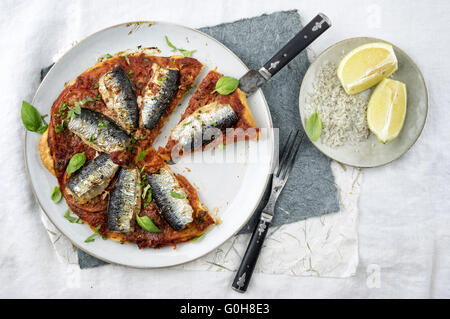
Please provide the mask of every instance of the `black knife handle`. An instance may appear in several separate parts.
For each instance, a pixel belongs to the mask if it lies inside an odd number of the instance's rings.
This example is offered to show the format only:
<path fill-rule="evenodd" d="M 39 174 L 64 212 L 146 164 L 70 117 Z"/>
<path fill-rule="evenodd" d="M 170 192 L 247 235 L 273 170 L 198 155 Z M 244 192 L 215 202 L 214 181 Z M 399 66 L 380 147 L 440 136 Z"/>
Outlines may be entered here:
<path fill-rule="evenodd" d="M 331 26 L 331 22 L 327 16 L 321 13 L 320 13 L 312 20 L 295 36 L 277 53 L 263 66 L 270 74 L 270 76 L 267 74 L 268 77 L 273 76 L 308 46 Z M 262 70 L 264 74 L 266 70 Z"/>
<path fill-rule="evenodd" d="M 242 293 L 246 291 L 252 275 L 255 266 L 257 261 L 264 241 L 270 225 L 271 224 L 272 216 L 263 212 L 262 213 L 260 219 L 254 230 L 252 235 L 248 246 L 243 258 L 240 266 L 237 272 L 232 284 L 232 288 L 237 291 Z"/>

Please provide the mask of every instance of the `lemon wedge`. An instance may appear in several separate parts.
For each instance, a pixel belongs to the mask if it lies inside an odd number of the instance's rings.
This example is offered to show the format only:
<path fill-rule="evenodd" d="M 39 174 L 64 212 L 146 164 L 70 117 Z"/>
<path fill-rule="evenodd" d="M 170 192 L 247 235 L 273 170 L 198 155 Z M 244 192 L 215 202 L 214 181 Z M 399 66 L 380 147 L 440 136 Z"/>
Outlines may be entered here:
<path fill-rule="evenodd" d="M 373 86 L 396 71 L 398 67 L 398 62 L 393 49 L 391 45 L 386 43 L 369 43 L 356 48 L 347 54 L 341 61 L 337 70 L 337 75 L 346 93 L 350 95 L 359 93 Z"/>
<path fill-rule="evenodd" d="M 402 82 L 391 79 L 384 79 L 375 89 L 370 98 L 367 110 L 367 119 L 369 128 L 377 137 L 382 143 L 386 143 L 397 137 L 403 127 L 407 106 L 407 98 L 406 85 Z"/>

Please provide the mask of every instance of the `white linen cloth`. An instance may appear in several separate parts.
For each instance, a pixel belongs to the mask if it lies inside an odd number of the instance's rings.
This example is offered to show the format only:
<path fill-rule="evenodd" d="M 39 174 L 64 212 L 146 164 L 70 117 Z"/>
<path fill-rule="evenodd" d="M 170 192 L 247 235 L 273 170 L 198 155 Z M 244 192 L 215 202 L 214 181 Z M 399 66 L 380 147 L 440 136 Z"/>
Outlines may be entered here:
<path fill-rule="evenodd" d="M 448 253 L 450 246 L 450 202 L 448 182 L 450 175 L 450 153 L 447 146 L 450 135 L 448 103 L 450 99 L 448 71 L 450 63 L 446 57 L 449 50 L 447 19 L 450 9 L 449 2 L 373 1 L 364 4 L 359 1 L 265 1 L 252 2 L 172 1 L 169 8 L 156 1 L 44 1 L 4 1 L 0 3 L 1 84 L 4 120 L 1 128 L 0 209 L 0 297 L 144 297 L 155 298 L 194 297 L 205 298 L 242 297 L 287 298 L 310 297 L 450 297 L 450 258 Z M 234 272 L 187 271 L 180 269 L 141 270 L 112 265 L 81 271 L 77 265 L 59 263 L 40 219 L 40 212 L 27 181 L 23 158 L 23 129 L 20 119 L 20 104 L 22 100 L 30 101 L 39 84 L 40 67 L 50 64 L 54 54 L 99 29 L 122 22 L 142 20 L 162 20 L 197 27 L 216 24 L 276 11 L 298 9 L 303 18 L 309 19 L 322 10 L 333 20 L 333 27 L 311 46 L 314 52 L 320 52 L 337 41 L 354 36 L 373 36 L 393 42 L 407 52 L 416 61 L 423 72 L 429 89 L 430 108 L 425 129 L 415 146 L 401 159 L 385 167 L 365 170 L 359 203 L 359 250 L 360 260 L 355 276 L 344 279 L 288 276 L 255 273 L 247 293 L 243 296 L 229 289 Z"/>

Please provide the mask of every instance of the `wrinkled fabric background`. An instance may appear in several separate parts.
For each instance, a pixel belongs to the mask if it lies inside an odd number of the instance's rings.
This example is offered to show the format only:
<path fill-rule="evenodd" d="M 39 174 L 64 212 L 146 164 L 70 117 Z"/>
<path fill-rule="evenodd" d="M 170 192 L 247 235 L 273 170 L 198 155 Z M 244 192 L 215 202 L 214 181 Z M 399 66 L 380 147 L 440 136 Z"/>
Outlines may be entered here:
<path fill-rule="evenodd" d="M 449 51 L 447 18 L 450 13 L 450 4 L 446 1 L 421 2 L 401 1 L 373 1 L 366 3 L 354 0 L 338 1 L 247 1 L 205 2 L 174 1 L 167 7 L 156 1 L 77 1 L 65 2 L 43 1 L 10 1 L 0 2 L 0 45 L 2 49 L 0 63 L 3 74 L 0 80 L 2 96 L 3 117 L 0 139 L 2 145 L 0 175 L 0 280 L 2 297 L 182 297 L 217 298 L 235 297 L 272 298 L 284 297 L 403 298 L 450 297 L 450 218 L 449 214 L 450 202 L 448 182 L 450 175 L 450 153 L 448 149 L 450 113 L 448 109 L 450 98 L 448 72 L 450 64 L 446 56 Z M 81 271 L 77 265 L 72 266 L 59 263 L 39 216 L 39 209 L 28 184 L 23 162 L 23 128 L 20 122 L 20 104 L 22 100 L 30 101 L 39 84 L 40 67 L 50 64 L 55 53 L 71 46 L 72 39 L 80 39 L 102 28 L 122 22 L 137 20 L 164 20 L 197 28 L 277 11 L 296 9 L 308 20 L 322 10 L 333 22 L 333 27 L 310 47 L 312 51 L 318 53 L 337 41 L 354 36 L 373 36 L 395 43 L 409 54 L 422 69 L 429 91 L 429 114 L 423 133 L 414 147 L 399 160 L 385 167 L 364 170 L 359 203 L 359 265 L 354 277 L 342 279 L 255 274 L 248 292 L 244 296 L 234 292 L 229 287 L 234 274 L 230 272 L 187 271 L 170 269 L 140 270 L 116 266 L 103 267 Z M 183 283 L 183 289 L 173 289 Z"/>

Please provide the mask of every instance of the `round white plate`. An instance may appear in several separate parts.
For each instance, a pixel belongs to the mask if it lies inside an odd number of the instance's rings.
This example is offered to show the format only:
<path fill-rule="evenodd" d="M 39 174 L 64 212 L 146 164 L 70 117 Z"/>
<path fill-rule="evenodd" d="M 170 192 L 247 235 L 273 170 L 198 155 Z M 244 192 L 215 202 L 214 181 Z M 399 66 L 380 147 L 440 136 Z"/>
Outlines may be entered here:
<path fill-rule="evenodd" d="M 325 155 L 341 163 L 357 167 L 374 167 L 384 165 L 398 159 L 410 149 L 421 133 L 427 117 L 428 101 L 427 89 L 422 75 L 419 69 L 412 59 L 403 51 L 394 45 L 392 45 L 398 60 L 398 70 L 390 77 L 406 84 L 407 92 L 407 112 L 403 128 L 397 138 L 385 144 L 378 141 L 375 135 L 371 133 L 367 140 L 357 143 L 348 143 L 334 148 L 322 143 L 320 137 L 317 142 L 311 142 Z M 307 102 L 307 96 L 313 92 L 313 85 L 320 69 L 325 63 L 331 62 L 337 65 L 346 54 L 360 45 L 373 42 L 389 42 L 375 38 L 365 37 L 345 39 L 333 45 L 320 54 L 310 66 L 303 80 L 300 91 L 299 108 L 303 126 L 308 115 L 304 107 Z M 367 94 L 366 91 L 360 94 Z"/>
<path fill-rule="evenodd" d="M 179 244 L 176 249 L 169 247 L 158 249 L 138 249 L 135 244 L 122 244 L 109 240 L 103 240 L 99 236 L 94 242 L 84 243 L 85 239 L 93 233 L 87 225 L 72 224 L 63 217 L 68 205 L 63 200 L 57 205 L 50 200 L 51 190 L 58 182 L 42 165 L 37 147 L 40 135 L 28 132 L 25 136 L 25 159 L 28 173 L 34 194 L 42 209 L 57 228 L 77 246 L 91 255 L 108 262 L 141 268 L 165 267 L 188 262 L 204 255 L 218 247 L 243 227 L 257 207 L 269 178 L 274 152 L 274 139 L 271 130 L 263 130 L 260 141 L 241 142 L 222 150 L 209 151 L 196 154 L 194 162 L 187 158 L 172 166 L 173 171 L 184 175 L 197 190 L 201 201 L 222 220 L 220 224 L 213 227 L 198 241 Z M 161 22 L 123 23 L 90 35 L 67 52 L 53 67 L 43 81 L 36 93 L 32 102 L 41 114 L 48 114 L 52 104 L 64 88 L 64 83 L 72 80 L 88 68 L 96 64 L 98 58 L 108 53 L 112 54 L 129 49 L 135 49 L 140 45 L 144 47 L 158 47 L 161 51 L 161 56 L 169 56 L 175 54 L 166 43 L 165 36 L 176 46 L 189 50 L 197 50 L 192 56 L 206 65 L 196 81 L 197 85 L 207 72 L 217 67 L 217 71 L 227 75 L 239 78 L 249 70 L 240 59 L 220 42 L 201 32 L 182 26 Z M 272 128 L 272 123 L 269 108 L 260 89 L 247 100 L 259 128 Z M 166 141 L 171 128 L 179 121 L 180 115 L 184 110 L 191 95 L 184 97 L 182 102 L 165 126 L 163 132 L 156 141 L 156 148 Z"/>

